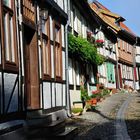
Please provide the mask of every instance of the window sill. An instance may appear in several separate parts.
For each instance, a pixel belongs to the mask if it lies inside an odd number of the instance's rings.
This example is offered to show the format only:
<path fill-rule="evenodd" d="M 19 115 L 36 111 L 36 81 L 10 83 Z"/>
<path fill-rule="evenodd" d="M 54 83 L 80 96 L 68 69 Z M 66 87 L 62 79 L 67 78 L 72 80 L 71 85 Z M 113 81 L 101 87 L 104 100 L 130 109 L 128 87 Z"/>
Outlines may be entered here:
<path fill-rule="evenodd" d="M 43 80 L 51 80 L 51 73 L 50 75 L 44 74 L 43 76 Z"/>
<path fill-rule="evenodd" d="M 58 82 L 62 83 L 63 82 L 62 77 L 58 76 L 57 75 L 55 81 Z"/>
<path fill-rule="evenodd" d="M 8 72 L 17 73 L 19 72 L 19 69 L 17 64 L 15 63 L 9 62 L 5 62 L 4 67 L 4 71 Z"/>

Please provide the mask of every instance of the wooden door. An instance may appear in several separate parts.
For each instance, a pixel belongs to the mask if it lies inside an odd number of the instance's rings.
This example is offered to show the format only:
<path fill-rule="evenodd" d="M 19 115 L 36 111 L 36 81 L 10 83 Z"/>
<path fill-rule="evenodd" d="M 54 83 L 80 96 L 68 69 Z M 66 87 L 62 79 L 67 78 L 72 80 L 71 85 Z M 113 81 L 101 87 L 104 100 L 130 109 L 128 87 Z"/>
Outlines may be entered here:
<path fill-rule="evenodd" d="M 25 27 L 24 30 L 24 56 L 25 78 L 25 97 L 26 101 L 27 109 L 38 109 L 40 108 L 40 104 L 39 87 L 39 74 L 38 61 L 38 57 L 37 40 L 37 36 L 35 31 L 29 28 Z"/>

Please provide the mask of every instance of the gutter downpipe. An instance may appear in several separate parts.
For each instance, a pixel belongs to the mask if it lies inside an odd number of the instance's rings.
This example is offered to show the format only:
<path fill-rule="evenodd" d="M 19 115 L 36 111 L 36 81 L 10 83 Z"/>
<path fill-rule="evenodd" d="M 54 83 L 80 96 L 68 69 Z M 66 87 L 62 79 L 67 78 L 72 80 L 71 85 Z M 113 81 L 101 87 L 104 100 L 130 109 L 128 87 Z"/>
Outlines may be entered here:
<path fill-rule="evenodd" d="M 67 8 L 68 20 L 66 25 L 65 26 L 65 43 L 66 51 L 65 56 L 66 60 L 65 65 L 66 63 L 66 108 L 68 117 L 71 117 L 72 116 L 71 113 L 70 96 L 69 85 L 69 76 L 68 61 L 68 26 L 70 22 L 70 0 L 66 1 L 69 2 L 67 4 Z"/>

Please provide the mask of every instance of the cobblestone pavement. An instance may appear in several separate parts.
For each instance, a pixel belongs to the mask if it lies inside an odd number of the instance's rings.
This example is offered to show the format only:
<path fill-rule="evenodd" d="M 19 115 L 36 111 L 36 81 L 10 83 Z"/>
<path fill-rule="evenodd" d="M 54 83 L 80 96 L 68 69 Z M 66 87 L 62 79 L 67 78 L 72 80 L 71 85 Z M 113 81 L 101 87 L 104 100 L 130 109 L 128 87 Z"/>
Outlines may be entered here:
<path fill-rule="evenodd" d="M 125 115 L 127 127 L 128 129 L 128 134 L 130 135 L 131 139 L 132 140 L 140 140 L 140 93 L 136 94 L 134 94 L 132 99 L 127 110 L 126 111 Z"/>
<path fill-rule="evenodd" d="M 116 116 L 118 111 L 120 107 L 126 99 L 128 99 L 131 95 L 127 93 L 127 94 L 118 93 L 106 98 L 104 101 L 98 104 L 99 106 L 97 110 L 98 111 L 90 112 L 92 111 L 87 112 L 80 116 L 75 117 L 68 120 L 68 125 L 74 125 L 78 127 L 79 131 L 79 133 L 75 140 L 114 140 L 118 139 L 118 135 L 116 135 Z M 121 140 L 121 139 L 123 140 L 123 137 L 122 139 L 120 135 L 119 140 Z"/>

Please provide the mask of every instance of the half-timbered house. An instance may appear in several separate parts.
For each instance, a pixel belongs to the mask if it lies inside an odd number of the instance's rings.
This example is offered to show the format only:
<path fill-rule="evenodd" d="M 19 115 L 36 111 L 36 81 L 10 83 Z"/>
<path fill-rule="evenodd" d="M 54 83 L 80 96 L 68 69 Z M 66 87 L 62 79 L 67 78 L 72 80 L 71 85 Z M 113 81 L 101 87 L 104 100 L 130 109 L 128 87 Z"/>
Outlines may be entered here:
<path fill-rule="evenodd" d="M 14 1 L 8 0 L 1 0 L 0 3 L 0 123 L 0 132 L 3 132 L 3 128 L 7 130 L 7 128 L 19 125 L 21 126 L 27 124 L 26 120 L 35 118 L 40 119 L 40 116 L 45 116 L 47 121 L 48 122 L 59 121 L 55 125 L 59 125 L 63 127 L 61 132 L 65 130 L 64 127 L 64 119 L 67 115 L 66 110 L 68 102 L 66 87 L 66 40 L 67 36 L 66 32 L 67 22 L 68 17 L 66 13 L 67 13 L 67 7 L 68 1 L 40 0 L 18 0 Z M 21 139 L 18 135 L 16 139 Z M 6 137 L 0 136 L 0 139 Z"/>
<path fill-rule="evenodd" d="M 114 50 L 116 50 L 116 54 L 115 61 L 112 61 L 112 59 L 108 59 L 109 61 L 108 65 L 107 66 L 107 73 L 106 73 L 108 78 L 107 78 L 109 83 L 111 82 L 109 81 L 116 81 L 114 86 L 116 86 L 116 88 L 120 88 L 129 87 L 134 88 L 134 68 L 134 55 L 133 55 L 135 51 L 134 45 L 136 42 L 136 37 L 124 23 L 123 25 L 124 18 L 118 15 L 113 13 L 110 11 L 105 7 L 98 2 L 96 1 L 91 4 L 91 7 L 95 13 L 99 16 L 99 18 L 103 20 L 104 23 L 108 25 L 108 29 L 109 27 L 117 38 L 116 44 L 114 44 Z M 112 48 L 109 42 L 108 46 L 108 50 L 112 49 L 113 51 L 113 46 Z M 113 68 L 114 67 L 112 70 L 110 63 L 113 64 L 111 63 L 115 62 L 116 66 L 114 64 Z M 111 54 L 108 54 L 108 57 L 112 57 Z M 107 85 L 109 86 L 111 84 Z M 114 69 L 115 67 L 115 71 Z M 116 76 L 115 74 L 116 72 Z M 106 44 L 106 41 L 105 42 Z M 116 80 L 113 80 L 114 79 Z"/>
<path fill-rule="evenodd" d="M 92 91 L 92 90 L 96 90 L 96 81 L 97 65 L 95 64 L 86 63 L 86 64 L 81 61 L 80 62 L 77 54 L 77 57 L 73 57 L 69 52 L 69 82 L 70 96 L 71 106 L 75 105 L 73 104 L 80 101 L 81 101 L 81 93 L 80 86 L 84 85 L 84 86 L 87 91 L 90 96 Z M 73 0 L 71 0 L 70 3 L 70 15 L 69 13 L 70 22 L 68 30 L 72 34 L 76 37 L 80 36 L 82 38 L 87 40 L 89 36 L 95 38 L 95 35 L 94 35 L 96 27 L 98 26 L 99 28 L 96 17 L 92 13 L 87 1 Z"/>

